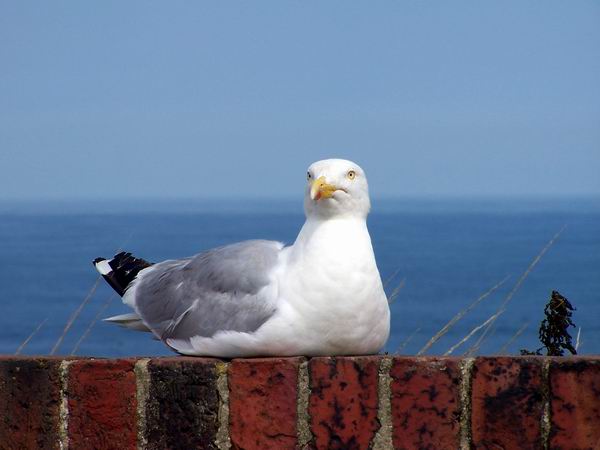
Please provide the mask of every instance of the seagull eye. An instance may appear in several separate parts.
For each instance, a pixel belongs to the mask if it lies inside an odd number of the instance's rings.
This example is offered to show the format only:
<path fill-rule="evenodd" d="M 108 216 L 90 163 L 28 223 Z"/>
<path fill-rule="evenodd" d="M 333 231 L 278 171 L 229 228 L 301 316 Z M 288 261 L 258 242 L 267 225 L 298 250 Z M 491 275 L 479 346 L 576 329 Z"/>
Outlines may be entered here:
<path fill-rule="evenodd" d="M 310 172 L 307 172 L 307 180 L 309 180 L 313 177 L 312 176 Z"/>
<path fill-rule="evenodd" d="M 353 180 L 356 176 L 356 174 L 354 170 L 350 170 L 349 172 L 348 170 L 347 177 L 348 179 Z"/>

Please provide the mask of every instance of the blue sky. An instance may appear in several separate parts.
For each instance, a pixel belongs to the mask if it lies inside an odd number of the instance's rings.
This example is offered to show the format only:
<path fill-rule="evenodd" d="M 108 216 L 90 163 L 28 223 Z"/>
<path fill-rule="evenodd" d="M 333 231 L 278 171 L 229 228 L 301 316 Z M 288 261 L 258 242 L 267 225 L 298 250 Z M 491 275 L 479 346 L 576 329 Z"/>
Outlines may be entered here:
<path fill-rule="evenodd" d="M 418 2 L 414 1 L 330 2 L 98 2 L 1 2 L 0 7 L 0 198 L 197 197 L 295 197 L 303 188 L 306 166 L 315 160 L 333 156 L 354 159 L 367 170 L 373 196 L 600 195 L 600 2 L 565 2 Z"/>

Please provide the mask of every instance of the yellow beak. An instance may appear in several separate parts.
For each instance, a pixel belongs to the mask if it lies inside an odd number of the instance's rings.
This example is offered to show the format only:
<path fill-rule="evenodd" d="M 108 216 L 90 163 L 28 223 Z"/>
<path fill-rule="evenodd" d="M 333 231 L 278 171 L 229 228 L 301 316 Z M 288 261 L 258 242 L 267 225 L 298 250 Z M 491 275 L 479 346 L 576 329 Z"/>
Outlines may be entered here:
<path fill-rule="evenodd" d="M 322 198 L 330 198 L 334 195 L 332 194 L 339 189 L 335 186 L 327 183 L 325 177 L 322 176 L 312 182 L 310 192 L 310 196 L 312 200 L 319 200 Z"/>

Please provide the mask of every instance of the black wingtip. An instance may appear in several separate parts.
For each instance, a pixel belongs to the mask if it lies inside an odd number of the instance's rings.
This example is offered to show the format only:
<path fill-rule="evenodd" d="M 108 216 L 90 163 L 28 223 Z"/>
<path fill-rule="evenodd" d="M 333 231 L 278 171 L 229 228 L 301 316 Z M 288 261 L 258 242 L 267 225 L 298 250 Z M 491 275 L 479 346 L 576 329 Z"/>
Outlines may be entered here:
<path fill-rule="evenodd" d="M 107 261 L 106 259 L 101 257 L 97 258 L 93 261 L 94 266 L 100 271 L 103 277 L 120 296 L 123 296 L 130 284 L 141 270 L 148 267 L 152 264 L 140 258 L 136 258 L 130 252 L 120 252 L 111 259 L 108 263 L 110 270 L 99 270 L 97 266 L 100 262 Z M 109 269 L 105 267 L 104 269 Z"/>

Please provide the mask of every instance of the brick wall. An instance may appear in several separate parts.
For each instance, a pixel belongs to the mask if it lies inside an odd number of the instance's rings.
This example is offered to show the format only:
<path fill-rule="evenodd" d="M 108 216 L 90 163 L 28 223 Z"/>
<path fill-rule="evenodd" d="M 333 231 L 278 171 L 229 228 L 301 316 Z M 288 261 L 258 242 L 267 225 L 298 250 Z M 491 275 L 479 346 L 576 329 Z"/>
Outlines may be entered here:
<path fill-rule="evenodd" d="M 395 357 L 373 357 L 239 359 L 230 362 L 201 358 L 118 359 L 0 358 L 0 449 L 70 448 L 75 449 L 109 448 L 254 449 L 322 448 L 333 449 L 446 449 L 471 448 L 494 449 L 600 449 L 600 358 L 486 357 L 472 359 Z"/>

